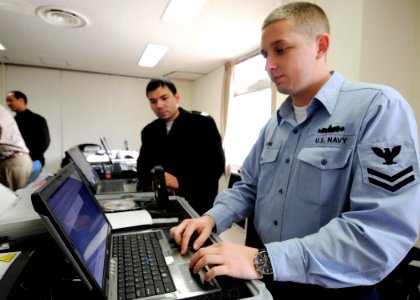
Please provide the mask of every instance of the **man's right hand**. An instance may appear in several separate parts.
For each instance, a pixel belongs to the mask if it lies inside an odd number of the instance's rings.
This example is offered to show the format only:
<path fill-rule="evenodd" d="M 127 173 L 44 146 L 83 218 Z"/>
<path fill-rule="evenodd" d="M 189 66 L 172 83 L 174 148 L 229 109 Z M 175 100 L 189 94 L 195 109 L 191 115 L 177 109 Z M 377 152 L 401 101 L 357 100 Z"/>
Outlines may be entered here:
<path fill-rule="evenodd" d="M 198 237 L 193 243 L 192 250 L 198 250 L 210 236 L 215 225 L 213 218 L 207 215 L 200 216 L 202 217 L 191 219 L 187 219 L 183 220 L 180 224 L 170 229 L 170 234 L 177 244 L 181 246 L 181 253 L 182 255 L 186 254 L 189 242 L 191 237 L 194 232 L 198 232 Z"/>

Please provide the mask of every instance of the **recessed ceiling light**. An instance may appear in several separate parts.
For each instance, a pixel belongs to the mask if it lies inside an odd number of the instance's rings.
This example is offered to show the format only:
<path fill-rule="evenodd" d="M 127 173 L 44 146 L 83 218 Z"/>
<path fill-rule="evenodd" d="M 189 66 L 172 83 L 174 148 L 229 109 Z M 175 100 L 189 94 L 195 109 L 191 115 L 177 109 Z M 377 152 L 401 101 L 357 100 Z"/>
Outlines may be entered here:
<path fill-rule="evenodd" d="M 192 1 L 186 0 L 171 0 L 168 5 L 161 19 L 166 22 L 178 24 L 187 24 L 191 21 L 201 8 L 207 0 L 196 0 Z"/>
<path fill-rule="evenodd" d="M 139 66 L 146 67 L 154 67 L 160 60 L 167 51 L 168 47 L 160 45 L 152 44 L 148 44 L 143 54 L 138 63 Z"/>
<path fill-rule="evenodd" d="M 195 80 L 203 76 L 205 74 L 192 72 L 180 71 L 173 71 L 169 73 L 163 75 L 163 77 L 171 79 L 178 79 L 191 80 Z"/>
<path fill-rule="evenodd" d="M 0 51 L 2 51 L 6 50 L 6 49 L 0 42 Z"/>
<path fill-rule="evenodd" d="M 42 6 L 44 7 L 39 7 L 36 11 L 37 16 L 46 22 L 58 26 L 76 28 L 85 27 L 88 23 L 86 18 L 75 12 L 65 9 L 57 8 L 49 6 Z"/>

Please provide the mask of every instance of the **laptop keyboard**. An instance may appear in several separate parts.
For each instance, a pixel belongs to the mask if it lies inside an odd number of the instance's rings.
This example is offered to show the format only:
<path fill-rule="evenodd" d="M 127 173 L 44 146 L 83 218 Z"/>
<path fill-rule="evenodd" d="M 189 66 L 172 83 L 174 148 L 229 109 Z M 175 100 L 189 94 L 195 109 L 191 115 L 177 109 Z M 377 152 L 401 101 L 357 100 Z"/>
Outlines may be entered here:
<path fill-rule="evenodd" d="M 162 238 L 161 232 L 154 232 L 146 232 L 127 235 L 123 235 L 113 236 L 113 257 L 118 258 L 118 299 L 133 299 L 141 297 L 147 297 L 171 292 L 175 291 L 175 287 L 171 277 L 158 240 Z"/>
<path fill-rule="evenodd" d="M 124 191 L 124 181 L 120 180 L 108 180 L 106 181 L 101 181 L 101 192 L 120 192 Z"/>

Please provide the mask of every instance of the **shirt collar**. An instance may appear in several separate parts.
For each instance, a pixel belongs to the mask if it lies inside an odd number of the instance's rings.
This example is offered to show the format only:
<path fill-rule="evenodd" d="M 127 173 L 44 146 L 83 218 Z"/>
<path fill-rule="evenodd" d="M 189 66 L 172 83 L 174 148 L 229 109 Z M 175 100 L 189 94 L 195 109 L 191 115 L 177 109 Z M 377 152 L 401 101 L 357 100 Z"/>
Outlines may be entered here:
<path fill-rule="evenodd" d="M 312 114 L 316 109 L 319 105 L 319 103 L 327 110 L 330 115 L 332 114 L 336 104 L 341 87 L 345 79 L 338 71 L 332 71 L 329 79 L 316 94 L 314 97 L 315 101 L 311 101 L 308 107 L 308 115 Z M 282 119 L 288 119 L 292 118 L 294 111 L 291 97 L 289 95 L 281 105 L 277 111 L 277 119 L 279 125 L 281 120 Z"/>
<path fill-rule="evenodd" d="M 330 115 L 332 114 L 336 105 L 340 90 L 343 83 L 345 79 L 338 71 L 332 71 L 330 79 L 329 79 L 317 93 L 313 99 L 316 99 L 323 105 Z"/>

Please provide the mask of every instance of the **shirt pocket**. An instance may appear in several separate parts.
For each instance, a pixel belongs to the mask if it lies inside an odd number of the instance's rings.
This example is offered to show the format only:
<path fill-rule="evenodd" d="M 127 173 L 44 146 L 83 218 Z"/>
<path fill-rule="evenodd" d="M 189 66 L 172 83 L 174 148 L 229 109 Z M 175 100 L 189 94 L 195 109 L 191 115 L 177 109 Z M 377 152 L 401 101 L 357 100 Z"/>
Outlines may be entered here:
<path fill-rule="evenodd" d="M 268 193 L 274 181 L 274 175 L 276 171 L 277 165 L 277 158 L 279 154 L 282 144 L 281 140 L 276 142 L 268 142 L 264 147 L 261 154 L 260 159 L 260 171 L 258 188 L 260 193 Z"/>
<path fill-rule="evenodd" d="M 350 171 L 349 164 L 349 160 L 352 153 L 352 149 L 346 148 L 322 147 L 308 147 L 301 150 L 297 157 L 299 161 L 296 172 L 297 178 L 300 178 L 299 182 L 294 181 L 291 183 L 294 187 L 298 199 L 303 206 L 308 205 L 311 207 L 333 207 L 337 208 L 342 205 L 339 195 L 346 192 L 348 188 L 348 183 Z M 299 187 L 299 183 L 305 182 L 305 188 Z M 328 209 L 319 214 L 328 214 Z"/>
<path fill-rule="evenodd" d="M 351 149 L 336 148 L 330 147 L 310 147 L 306 148 L 303 148 L 297 157 L 299 160 L 322 170 L 335 169 L 344 168 L 346 165 L 351 153 Z"/>

